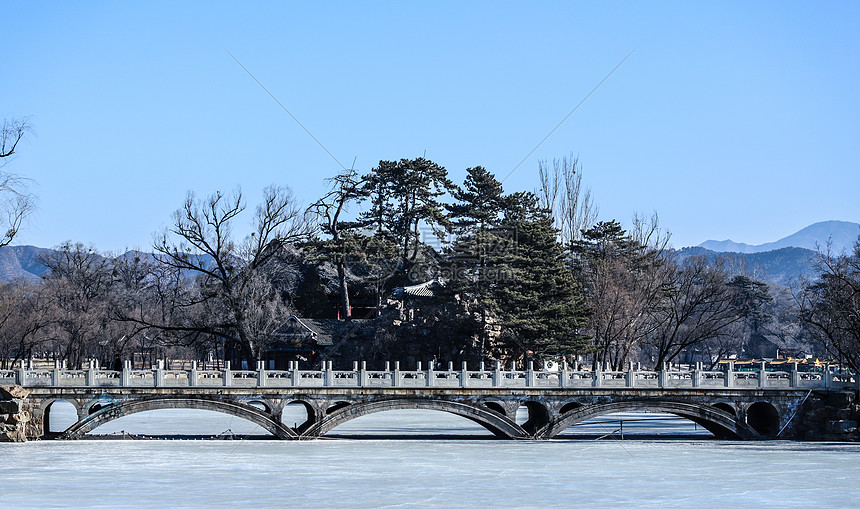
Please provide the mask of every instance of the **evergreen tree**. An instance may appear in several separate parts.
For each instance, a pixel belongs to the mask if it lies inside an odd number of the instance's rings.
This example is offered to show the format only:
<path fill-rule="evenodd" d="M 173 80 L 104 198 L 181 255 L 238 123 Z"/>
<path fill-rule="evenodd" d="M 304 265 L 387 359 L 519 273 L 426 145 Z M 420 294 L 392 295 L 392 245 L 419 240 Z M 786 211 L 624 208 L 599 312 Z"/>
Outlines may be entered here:
<path fill-rule="evenodd" d="M 406 271 L 418 255 L 421 238 L 419 227 L 422 223 L 433 229 L 434 233 L 441 236 L 441 228 L 447 225 L 447 216 L 439 199 L 451 185 L 444 167 L 423 158 L 395 161 L 383 161 L 366 176 L 366 190 L 370 199 L 370 209 L 361 216 L 374 230 L 377 238 L 398 244 L 401 270 Z"/>
<path fill-rule="evenodd" d="M 757 357 L 771 356 L 774 352 L 767 345 L 767 327 L 774 317 L 766 311 L 765 306 L 773 301 L 766 283 L 754 280 L 746 276 L 737 275 L 727 285 L 734 289 L 733 296 L 733 304 L 739 311 L 743 318 L 742 329 L 748 353 Z"/>
<path fill-rule="evenodd" d="M 568 355 L 583 351 L 586 345 L 586 339 L 579 331 L 585 325 L 588 313 L 581 291 L 565 262 L 563 250 L 557 239 L 557 231 L 553 224 L 553 219 L 549 211 L 538 206 L 538 199 L 531 193 L 517 193 L 512 195 L 507 209 L 504 224 L 516 230 L 516 248 L 508 257 L 506 267 L 510 277 L 499 286 L 496 299 L 502 316 L 505 329 L 505 337 L 514 348 L 527 356 L 532 354 L 539 358 L 556 355 Z"/>
<path fill-rule="evenodd" d="M 462 188 L 452 186 L 451 194 L 457 202 L 445 206 L 450 214 L 450 229 L 458 235 L 448 255 L 449 267 L 442 273 L 448 275 L 450 291 L 461 296 L 468 304 L 470 310 L 480 316 L 479 333 L 480 353 L 484 354 L 489 338 L 489 314 L 498 314 L 499 308 L 497 302 L 498 286 L 503 283 L 505 257 L 513 246 L 511 230 L 501 227 L 508 200 L 504 195 L 502 186 L 491 173 L 482 167 L 467 168 L 467 176 Z"/>
<path fill-rule="evenodd" d="M 452 226 L 458 233 L 484 229 L 498 225 L 501 219 L 508 200 L 504 195 L 502 184 L 497 180 L 493 174 L 481 166 L 466 169 L 467 175 L 463 187 L 452 186 L 451 193 L 456 202 L 445 206 L 449 212 Z"/>

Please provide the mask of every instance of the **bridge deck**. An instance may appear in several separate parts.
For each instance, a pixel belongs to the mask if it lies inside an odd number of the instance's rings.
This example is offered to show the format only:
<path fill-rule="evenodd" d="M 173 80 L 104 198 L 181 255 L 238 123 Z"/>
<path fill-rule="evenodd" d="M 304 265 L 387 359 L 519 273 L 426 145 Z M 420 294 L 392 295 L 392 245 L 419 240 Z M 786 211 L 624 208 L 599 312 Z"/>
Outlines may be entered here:
<path fill-rule="evenodd" d="M 93 362 L 87 370 L 36 370 L 23 368 L 0 371 L 0 385 L 23 386 L 23 400 L 14 406 L 26 409 L 31 419 L 28 436 L 40 437 L 49 431 L 50 407 L 58 400 L 70 401 L 78 412 L 78 422 L 63 433 L 64 438 L 80 436 L 108 421 L 133 413 L 166 408 L 192 408 L 219 411 L 253 421 L 283 440 L 319 437 L 343 423 L 370 413 L 399 409 L 432 409 L 456 414 L 481 424 L 497 436 L 514 439 L 548 439 L 584 419 L 617 411 L 647 410 L 676 413 L 702 425 L 719 436 L 747 439 L 774 437 L 830 437 L 834 430 L 849 433 L 853 422 L 837 417 L 850 407 L 858 387 L 858 376 L 846 373 L 785 371 L 743 371 L 669 370 L 657 372 L 631 369 L 627 371 L 537 370 L 469 369 L 402 369 L 368 370 L 356 363 L 353 370 L 334 370 L 329 362 L 322 370 L 266 370 L 259 364 L 257 370 L 167 370 L 158 365 L 155 369 L 132 369 L 128 362 L 121 371 L 99 369 Z M 280 421 L 284 408 L 293 402 L 305 406 L 308 421 L 293 428 Z M 528 408 L 528 421 L 518 425 L 516 416 L 521 407 Z M 827 407 L 830 421 L 824 422 L 815 413 L 817 407 Z M 804 405 L 811 394 L 815 404 Z"/>
<path fill-rule="evenodd" d="M 258 370 L 203 370 L 134 369 L 127 363 L 121 371 L 99 369 L 94 363 L 86 370 L 69 370 L 65 369 L 37 370 L 30 369 L 0 370 L 0 385 L 18 385 L 26 387 L 99 387 L 162 388 L 178 387 L 221 388 L 229 387 L 286 388 L 430 388 L 543 389 L 560 388 L 695 389 L 708 390 L 731 389 L 810 389 L 823 390 L 860 389 L 860 377 L 854 374 L 836 373 L 827 370 L 819 372 L 783 371 L 707 371 L 698 369 L 685 371 L 647 371 L 631 369 L 627 371 L 535 370 L 531 369 L 523 371 L 495 369 L 470 371 L 464 365 L 462 369 L 432 370 L 401 370 L 396 363 L 394 369 L 376 371 L 364 369 L 356 363 L 353 370 L 333 370 L 330 364 L 322 370 L 265 370 L 260 365 Z"/>

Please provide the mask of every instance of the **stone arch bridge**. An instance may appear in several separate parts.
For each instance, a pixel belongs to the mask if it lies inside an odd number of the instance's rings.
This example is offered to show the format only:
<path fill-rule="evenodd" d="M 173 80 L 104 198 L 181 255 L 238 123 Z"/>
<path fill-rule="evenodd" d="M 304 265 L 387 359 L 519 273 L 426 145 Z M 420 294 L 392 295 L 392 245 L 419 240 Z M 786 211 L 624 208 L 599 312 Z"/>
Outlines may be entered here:
<path fill-rule="evenodd" d="M 747 440 L 780 438 L 822 440 L 856 438 L 858 381 L 855 375 L 790 371 L 713 372 L 700 370 L 648 372 L 631 369 L 623 372 L 573 371 L 564 367 L 558 371 L 485 369 L 471 371 L 465 368 L 401 370 L 398 364 L 379 371 L 370 371 L 356 363 L 353 370 L 334 371 L 329 363 L 324 370 L 266 370 L 244 371 L 164 370 L 134 370 L 127 364 L 122 371 L 101 370 L 94 364 L 87 370 L 0 370 L 0 385 L 7 385 L 6 394 L 7 422 L 16 420 L 20 428 L 19 439 L 78 438 L 112 420 L 143 411 L 171 408 L 190 408 L 217 411 L 253 421 L 279 439 L 310 439 L 320 437 L 353 419 L 373 413 L 402 409 L 422 409 L 442 411 L 469 419 L 504 439 L 551 439 L 570 426 L 607 413 L 642 410 L 672 413 L 696 422 L 719 437 Z M 60 434 L 50 434 L 51 406 L 58 401 L 69 401 L 77 411 L 77 422 Z M 281 414 L 288 404 L 301 404 L 307 411 L 307 421 L 292 425 L 282 422 Z M 517 423 L 517 412 L 522 406 L 528 410 L 528 420 Z"/>

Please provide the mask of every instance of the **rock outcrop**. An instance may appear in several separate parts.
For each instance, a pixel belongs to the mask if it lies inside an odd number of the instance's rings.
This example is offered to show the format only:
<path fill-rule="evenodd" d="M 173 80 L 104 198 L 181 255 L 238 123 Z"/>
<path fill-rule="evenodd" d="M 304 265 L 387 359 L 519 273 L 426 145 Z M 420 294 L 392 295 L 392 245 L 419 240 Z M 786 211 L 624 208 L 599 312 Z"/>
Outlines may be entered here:
<path fill-rule="evenodd" d="M 32 412 L 26 399 L 30 392 L 24 388 L 13 384 L 13 386 L 0 386 L 0 442 L 24 442 L 31 436 L 38 436 L 42 433 L 33 433 L 35 424 L 32 419 Z"/>
<path fill-rule="evenodd" d="M 804 404 L 801 420 L 797 424 L 796 438 L 804 440 L 845 441 L 853 442 L 860 441 L 860 430 L 858 430 L 858 422 L 860 418 L 860 404 L 858 404 L 858 393 L 854 391 L 825 392 L 821 391 L 815 391 Z"/>

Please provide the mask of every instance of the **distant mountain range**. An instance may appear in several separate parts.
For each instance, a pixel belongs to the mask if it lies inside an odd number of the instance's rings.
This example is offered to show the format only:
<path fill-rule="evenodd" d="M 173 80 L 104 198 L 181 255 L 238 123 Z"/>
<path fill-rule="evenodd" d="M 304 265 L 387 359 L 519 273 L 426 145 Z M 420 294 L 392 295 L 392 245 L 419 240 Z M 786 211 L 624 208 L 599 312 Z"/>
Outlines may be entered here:
<path fill-rule="evenodd" d="M 729 270 L 732 275 L 744 275 L 760 281 L 787 286 L 793 281 L 799 278 L 812 278 L 816 277 L 814 262 L 817 252 L 809 249 L 794 247 L 789 247 L 758 253 L 717 252 L 700 247 L 689 247 L 676 251 L 676 255 L 680 261 L 692 256 L 703 256 L 712 261 L 719 258 L 725 261 Z"/>
<path fill-rule="evenodd" d="M 53 250 L 29 246 L 5 246 L 0 249 L 0 280 L 9 281 L 20 279 L 35 281 L 39 279 L 48 272 L 48 268 L 41 263 L 41 259 Z"/>
<path fill-rule="evenodd" d="M 753 253 L 759 253 L 791 247 L 803 248 L 815 251 L 820 250 L 825 250 L 829 241 L 831 250 L 835 254 L 850 252 L 860 233 L 860 223 L 856 223 L 844 221 L 825 221 L 810 225 L 793 234 L 773 242 L 757 245 L 752 245 L 726 240 L 721 241 L 709 240 L 697 246 L 716 252 Z"/>
<path fill-rule="evenodd" d="M 678 250 L 676 254 L 681 260 L 691 256 L 704 256 L 711 260 L 718 258 L 725 259 L 734 273 L 744 274 L 762 281 L 784 285 L 799 277 L 815 277 L 813 262 L 818 248 L 824 249 L 829 241 L 833 253 L 850 252 L 860 233 L 860 224 L 842 221 L 826 221 L 811 225 L 789 236 L 777 241 L 756 246 L 730 241 L 707 241 L 696 247 L 689 247 Z M 46 274 L 48 270 L 40 261 L 53 250 L 30 246 L 5 246 L 0 249 L 0 281 L 10 281 L 20 279 L 36 281 Z M 130 252 L 122 256 L 153 256 L 146 253 Z"/>

